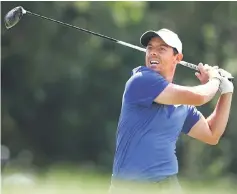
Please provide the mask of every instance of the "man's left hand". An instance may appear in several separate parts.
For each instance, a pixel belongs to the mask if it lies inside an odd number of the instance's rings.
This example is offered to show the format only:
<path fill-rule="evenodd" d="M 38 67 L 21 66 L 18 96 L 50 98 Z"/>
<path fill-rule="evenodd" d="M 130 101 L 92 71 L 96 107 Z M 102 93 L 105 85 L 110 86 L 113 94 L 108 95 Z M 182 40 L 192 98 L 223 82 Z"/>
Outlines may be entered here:
<path fill-rule="evenodd" d="M 207 64 L 203 65 L 202 63 L 199 63 L 198 68 L 199 72 L 196 72 L 195 74 L 197 78 L 198 78 L 201 83 L 202 84 L 206 84 L 209 80 L 208 71 L 211 67 L 212 68 L 218 69 L 218 66 L 214 66 L 212 67 Z"/>
<path fill-rule="evenodd" d="M 233 93 L 234 89 L 234 86 L 232 82 L 228 80 L 228 77 L 232 77 L 232 75 L 228 72 L 222 69 L 218 69 L 220 70 L 221 77 L 222 75 L 221 81 L 221 85 L 220 83 L 219 91 L 222 93 L 220 94 Z"/>

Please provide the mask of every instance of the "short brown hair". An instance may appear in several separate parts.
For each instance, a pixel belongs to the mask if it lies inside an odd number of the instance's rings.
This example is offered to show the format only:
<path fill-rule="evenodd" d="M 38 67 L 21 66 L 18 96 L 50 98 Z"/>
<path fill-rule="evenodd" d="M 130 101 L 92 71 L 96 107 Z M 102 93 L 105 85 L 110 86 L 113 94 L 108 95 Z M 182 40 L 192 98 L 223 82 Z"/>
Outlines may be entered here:
<path fill-rule="evenodd" d="M 173 52 L 175 56 L 176 55 L 178 54 L 178 50 L 175 48 L 173 48 Z"/>

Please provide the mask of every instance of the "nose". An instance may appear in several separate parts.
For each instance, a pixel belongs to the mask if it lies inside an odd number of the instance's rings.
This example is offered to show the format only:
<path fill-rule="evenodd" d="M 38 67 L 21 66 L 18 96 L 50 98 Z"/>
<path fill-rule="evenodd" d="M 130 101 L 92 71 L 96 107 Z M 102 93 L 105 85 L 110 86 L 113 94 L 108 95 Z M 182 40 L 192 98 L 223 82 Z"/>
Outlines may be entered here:
<path fill-rule="evenodd" d="M 151 56 L 157 56 L 157 51 L 156 53 L 155 49 L 152 49 L 150 53 Z"/>

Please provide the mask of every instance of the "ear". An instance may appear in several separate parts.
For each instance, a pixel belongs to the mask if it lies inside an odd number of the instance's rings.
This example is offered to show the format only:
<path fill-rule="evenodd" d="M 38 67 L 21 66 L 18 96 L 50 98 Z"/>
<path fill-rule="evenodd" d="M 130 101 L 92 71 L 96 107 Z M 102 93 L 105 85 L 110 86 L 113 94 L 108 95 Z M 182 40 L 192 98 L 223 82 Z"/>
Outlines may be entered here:
<path fill-rule="evenodd" d="M 178 53 L 176 56 L 175 62 L 176 62 L 177 65 L 183 58 L 183 54 L 182 53 Z"/>

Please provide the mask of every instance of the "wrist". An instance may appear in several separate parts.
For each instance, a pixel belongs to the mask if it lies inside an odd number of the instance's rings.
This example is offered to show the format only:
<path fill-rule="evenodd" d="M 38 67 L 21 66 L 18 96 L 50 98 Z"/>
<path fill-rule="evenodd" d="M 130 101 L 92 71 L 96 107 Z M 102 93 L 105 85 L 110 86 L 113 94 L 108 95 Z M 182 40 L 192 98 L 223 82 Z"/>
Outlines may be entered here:
<path fill-rule="evenodd" d="M 219 87 L 219 92 L 220 90 L 221 95 L 226 94 L 232 94 L 234 90 L 234 87 L 232 82 L 231 82 L 226 78 L 222 78 L 221 83 Z"/>
<path fill-rule="evenodd" d="M 217 84 L 218 86 L 218 88 L 221 84 L 222 80 L 218 77 L 213 77 L 209 79 L 209 82 L 212 82 Z"/>
<path fill-rule="evenodd" d="M 224 97 L 231 97 L 233 94 L 233 92 L 228 92 L 230 93 L 223 93 L 219 96 Z"/>
<path fill-rule="evenodd" d="M 228 95 L 226 94 L 231 95 L 233 94 L 233 90 L 231 89 L 226 89 L 228 90 L 224 89 L 220 89 L 219 87 L 219 91 L 222 97 L 222 95 Z"/>

